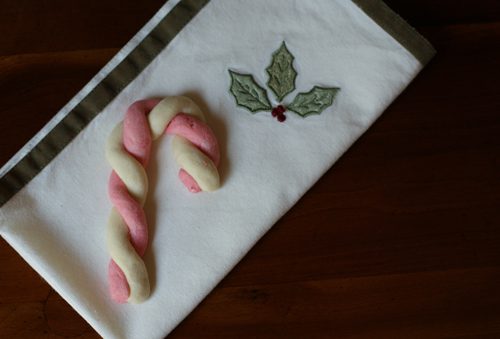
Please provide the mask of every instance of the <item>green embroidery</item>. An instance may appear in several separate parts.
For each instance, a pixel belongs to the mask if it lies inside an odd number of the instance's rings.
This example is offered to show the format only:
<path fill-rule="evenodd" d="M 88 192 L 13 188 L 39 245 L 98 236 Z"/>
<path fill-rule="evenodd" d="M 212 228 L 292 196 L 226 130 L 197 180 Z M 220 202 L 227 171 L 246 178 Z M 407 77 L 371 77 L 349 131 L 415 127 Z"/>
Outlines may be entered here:
<path fill-rule="evenodd" d="M 295 89 L 295 80 L 297 76 L 297 73 L 293 66 L 294 57 L 287 48 L 285 42 L 283 42 L 279 49 L 273 53 L 271 65 L 266 68 L 266 70 L 270 77 L 268 83 L 269 88 L 273 91 L 279 101 L 281 101 L 284 97 Z"/>
<path fill-rule="evenodd" d="M 304 117 L 313 114 L 321 114 L 325 109 L 333 104 L 334 99 L 336 95 L 340 89 L 335 87 L 333 88 L 326 88 L 315 86 L 313 89 L 306 93 L 299 93 L 288 107 L 289 110 L 294 112 Z"/>
<path fill-rule="evenodd" d="M 285 105 L 279 104 L 273 108 L 269 100 L 266 90 L 257 83 L 252 75 L 239 73 L 229 70 L 231 80 L 230 91 L 236 100 L 236 104 L 253 112 L 264 111 L 271 111 L 273 117 L 276 117 L 278 121 L 283 122 L 286 118 L 284 114 L 286 110 Z M 284 42 L 272 55 L 271 64 L 266 68 L 269 78 L 267 85 L 275 95 L 280 103 L 287 95 L 295 90 L 295 82 L 297 73 L 293 65 L 295 59 Z M 340 88 L 338 87 L 325 87 L 315 86 L 308 92 L 299 93 L 287 107 L 291 111 L 303 117 L 306 117 L 313 114 L 321 114 L 324 110 L 332 105 Z"/>
<path fill-rule="evenodd" d="M 231 71 L 229 71 L 231 76 L 231 86 L 230 90 L 235 98 L 238 105 L 246 108 L 253 112 L 273 109 L 268 98 L 266 91 L 255 82 L 252 75 L 248 74 L 242 74 Z"/>

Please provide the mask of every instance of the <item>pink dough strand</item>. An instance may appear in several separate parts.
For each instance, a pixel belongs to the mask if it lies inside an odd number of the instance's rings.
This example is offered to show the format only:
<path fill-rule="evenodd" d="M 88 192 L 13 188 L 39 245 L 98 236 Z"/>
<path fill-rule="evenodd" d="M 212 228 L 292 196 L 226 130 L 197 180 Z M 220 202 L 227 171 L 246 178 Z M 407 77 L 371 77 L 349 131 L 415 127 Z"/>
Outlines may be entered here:
<path fill-rule="evenodd" d="M 210 158 L 217 167 L 220 160 L 220 154 L 217 140 L 211 128 L 205 123 L 194 117 L 184 113 L 178 113 L 166 128 L 166 133 L 179 135 L 187 139 Z M 202 191 L 193 177 L 183 169 L 180 169 L 179 174 L 179 178 L 181 181 L 190 192 L 196 193 Z"/>
<path fill-rule="evenodd" d="M 137 253 L 142 257 L 147 247 L 148 239 L 148 227 L 144 211 L 142 207 L 129 193 L 127 188 L 114 170 L 110 177 L 108 190 L 111 201 L 123 219 L 128 228 L 130 240 Z M 132 104 L 127 111 L 124 121 L 123 134 L 123 143 L 125 150 L 129 153 L 144 166 L 147 166 L 152 140 L 146 114 L 153 109 L 160 100 L 153 99 L 138 101 Z M 125 303 L 130 293 L 129 286 L 123 272 L 115 262 L 111 260 L 108 271 L 108 276 L 110 292 L 112 299 L 120 303 Z"/>

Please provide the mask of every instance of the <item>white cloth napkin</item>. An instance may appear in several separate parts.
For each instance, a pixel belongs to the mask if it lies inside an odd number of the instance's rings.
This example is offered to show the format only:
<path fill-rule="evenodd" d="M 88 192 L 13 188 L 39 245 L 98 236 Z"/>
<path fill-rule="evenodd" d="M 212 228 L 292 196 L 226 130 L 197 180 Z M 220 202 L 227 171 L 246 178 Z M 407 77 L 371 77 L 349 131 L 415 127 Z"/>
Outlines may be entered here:
<path fill-rule="evenodd" d="M 13 248 L 105 338 L 161 338 L 168 334 L 214 287 L 261 237 L 335 162 L 401 92 L 423 67 L 427 59 L 417 58 L 417 49 L 403 45 L 417 39 L 428 56 L 432 54 L 431 47 L 377 1 L 317 0 L 312 1 L 268 0 L 213 0 L 208 2 L 143 71 L 104 108 L 60 153 L 3 205 L 0 211 L 0 233 Z M 111 207 L 106 190 L 111 169 L 104 157 L 104 146 L 111 129 L 122 119 L 127 108 L 136 99 L 186 94 L 202 107 L 220 142 L 222 153 L 221 171 L 223 186 L 218 192 L 191 194 L 179 182 L 175 162 L 169 146 L 171 137 L 165 137 L 152 149 L 152 161 L 148 170 L 151 188 L 145 208 L 150 225 L 150 246 L 145 257 L 152 283 L 152 295 L 145 303 L 137 305 L 117 305 L 110 300 L 107 289 L 107 267 L 109 259 L 105 243 L 105 227 Z M 296 88 L 283 102 L 289 102 L 299 93 L 309 91 L 313 86 L 340 87 L 334 103 L 321 114 L 303 118 L 288 111 L 286 122 L 280 123 L 267 112 L 253 114 L 238 105 L 229 90 L 231 83 L 228 70 L 253 74 L 255 81 L 265 89 L 268 78 L 265 68 L 270 65 L 272 53 L 284 42 L 295 58 L 293 65 L 297 71 Z M 117 65 L 159 24 L 167 24 L 165 19 L 179 1 L 168 2 L 122 51 L 29 143 L 0 172 L 3 176 L 41 140 Z M 373 11 L 377 7 L 396 25 L 383 29 Z M 272 105 L 279 104 L 268 89 Z M 403 38 L 396 33 L 406 31 Z"/>

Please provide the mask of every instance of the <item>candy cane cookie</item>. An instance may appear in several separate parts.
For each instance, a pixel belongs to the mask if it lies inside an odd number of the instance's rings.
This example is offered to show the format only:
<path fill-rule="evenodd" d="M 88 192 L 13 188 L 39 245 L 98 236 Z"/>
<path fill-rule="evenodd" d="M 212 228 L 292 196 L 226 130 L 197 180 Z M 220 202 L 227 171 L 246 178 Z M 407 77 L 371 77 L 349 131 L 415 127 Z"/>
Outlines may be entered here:
<path fill-rule="evenodd" d="M 117 125 L 110 134 L 106 146 L 106 157 L 113 170 L 109 179 L 108 192 L 113 206 L 108 220 L 106 240 L 111 258 L 108 269 L 109 288 L 112 299 L 120 303 L 140 303 L 147 299 L 150 293 L 149 279 L 146 267 L 142 259 L 148 244 L 148 229 L 146 217 L 143 208 L 148 193 L 148 180 L 146 170 L 150 155 L 151 143 L 164 133 L 173 134 L 172 147 L 175 159 L 180 168 L 179 178 L 190 192 L 213 191 L 219 188 L 220 182 L 217 167 L 220 157 L 218 144 L 214 134 L 205 122 L 205 117 L 197 105 L 188 97 L 174 96 L 161 100 L 155 99 L 138 101 L 131 105 L 127 111 L 123 122 Z"/>

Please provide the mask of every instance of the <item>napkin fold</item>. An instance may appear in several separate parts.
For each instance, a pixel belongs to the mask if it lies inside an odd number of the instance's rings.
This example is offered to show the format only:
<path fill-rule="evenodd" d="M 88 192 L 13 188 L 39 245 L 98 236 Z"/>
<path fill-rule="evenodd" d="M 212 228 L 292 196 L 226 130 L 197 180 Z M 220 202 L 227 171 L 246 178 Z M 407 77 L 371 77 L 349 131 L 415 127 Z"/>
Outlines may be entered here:
<path fill-rule="evenodd" d="M 334 163 L 404 89 L 432 57 L 435 51 L 424 39 L 380 1 L 316 0 L 312 1 L 266 0 L 176 0 L 167 2 L 151 20 L 49 123 L 0 170 L 0 234 L 24 259 L 105 338 L 161 338 L 168 334 L 216 285 L 269 229 Z M 150 246 L 145 256 L 152 287 L 151 298 L 141 305 L 120 305 L 112 302 L 107 291 L 107 266 L 109 259 L 105 243 L 105 226 L 111 206 L 107 196 L 107 182 L 111 169 L 105 160 L 104 145 L 113 127 L 123 119 L 127 107 L 137 99 L 184 94 L 193 99 L 203 110 L 221 145 L 221 189 L 212 193 L 190 194 L 178 180 L 176 165 L 166 136 L 154 145 L 148 173 L 151 187 L 145 207 L 150 229 Z M 280 122 L 272 113 L 280 105 L 284 106 L 286 121 Z"/>

